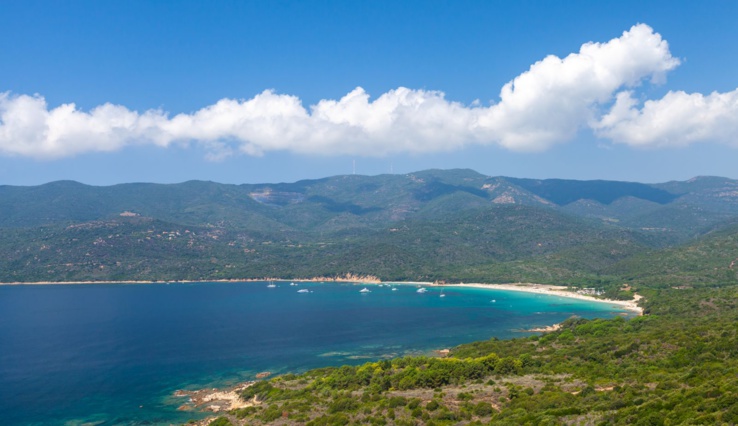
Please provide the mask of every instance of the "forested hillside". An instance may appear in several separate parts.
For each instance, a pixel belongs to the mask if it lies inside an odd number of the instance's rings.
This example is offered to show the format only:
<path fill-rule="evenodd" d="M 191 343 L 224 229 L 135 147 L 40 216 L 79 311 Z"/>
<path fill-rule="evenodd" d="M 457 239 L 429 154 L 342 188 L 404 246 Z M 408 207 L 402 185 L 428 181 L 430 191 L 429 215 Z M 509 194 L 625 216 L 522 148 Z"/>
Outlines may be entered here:
<path fill-rule="evenodd" d="M 527 281 L 589 285 L 592 281 L 613 288 L 625 273 L 647 267 L 649 253 L 668 247 L 678 247 L 731 226 L 738 215 L 738 183 L 723 178 L 698 178 L 691 181 L 652 185 L 628 182 L 512 179 L 484 176 L 469 170 L 431 170 L 405 175 L 345 176 L 283 184 L 229 185 L 196 181 L 170 185 L 136 183 L 99 188 L 66 181 L 31 187 L 0 186 L 0 282 L 43 281 L 229 279 L 271 277 L 291 278 L 350 274 L 372 274 L 386 280 Z"/>

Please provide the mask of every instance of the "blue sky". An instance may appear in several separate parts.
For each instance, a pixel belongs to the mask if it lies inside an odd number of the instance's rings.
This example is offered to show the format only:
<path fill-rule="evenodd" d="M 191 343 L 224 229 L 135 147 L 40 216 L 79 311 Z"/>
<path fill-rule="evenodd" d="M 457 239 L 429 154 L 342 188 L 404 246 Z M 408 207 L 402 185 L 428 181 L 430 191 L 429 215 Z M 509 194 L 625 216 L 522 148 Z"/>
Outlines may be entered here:
<path fill-rule="evenodd" d="M 98 185 L 137 181 L 169 183 L 197 179 L 234 183 L 292 181 L 352 172 L 354 161 L 360 174 L 403 173 L 430 168 L 471 168 L 485 174 L 540 178 L 609 179 L 654 182 L 686 179 L 698 175 L 738 176 L 738 58 L 736 54 L 738 2 L 523 1 L 519 2 L 465 1 L 166 2 L 0 1 L 0 171 L 0 184 L 29 185 L 67 178 Z"/>

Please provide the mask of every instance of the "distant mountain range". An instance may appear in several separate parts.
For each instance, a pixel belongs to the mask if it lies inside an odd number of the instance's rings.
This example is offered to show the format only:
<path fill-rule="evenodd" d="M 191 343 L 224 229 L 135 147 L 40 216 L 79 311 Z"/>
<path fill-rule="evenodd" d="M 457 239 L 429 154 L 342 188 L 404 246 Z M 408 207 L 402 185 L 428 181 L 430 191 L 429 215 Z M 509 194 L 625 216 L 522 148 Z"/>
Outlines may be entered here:
<path fill-rule="evenodd" d="M 613 285 L 630 276 L 644 279 L 645 255 L 653 263 L 653 253 L 670 256 L 696 244 L 712 244 L 710 238 L 731 238 L 738 214 L 738 181 L 716 177 L 698 177 L 688 181 L 654 184 L 608 181 L 540 180 L 485 176 L 470 170 L 428 170 L 410 174 L 370 176 L 347 175 L 293 183 L 232 185 L 198 181 L 170 185 L 138 183 L 99 187 L 64 180 L 34 187 L 0 186 L 0 281 L 155 280 L 328 276 L 348 273 L 371 274 L 384 279 L 566 282 L 583 285 Z"/>

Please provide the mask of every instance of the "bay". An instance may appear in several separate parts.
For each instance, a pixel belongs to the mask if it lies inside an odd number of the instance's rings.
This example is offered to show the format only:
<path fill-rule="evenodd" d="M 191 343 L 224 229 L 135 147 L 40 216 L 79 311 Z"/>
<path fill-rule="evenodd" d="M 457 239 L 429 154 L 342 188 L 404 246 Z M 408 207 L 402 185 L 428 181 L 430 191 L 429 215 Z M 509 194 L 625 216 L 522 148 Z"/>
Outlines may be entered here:
<path fill-rule="evenodd" d="M 358 285 L 346 283 L 299 283 L 279 282 L 271 289 L 266 282 L 205 283 L 101 284 L 0 286 L 0 423 L 7 425 L 134 425 L 177 424 L 202 415 L 176 410 L 183 401 L 172 396 L 174 390 L 224 386 L 251 379 L 261 370 L 279 374 L 332 365 L 355 364 L 410 354 L 421 354 L 471 341 L 525 336 L 518 330 L 555 324 L 573 315 L 589 318 L 626 314 L 608 304 L 519 292 L 455 287 L 435 288 L 419 294 L 413 285 Z"/>

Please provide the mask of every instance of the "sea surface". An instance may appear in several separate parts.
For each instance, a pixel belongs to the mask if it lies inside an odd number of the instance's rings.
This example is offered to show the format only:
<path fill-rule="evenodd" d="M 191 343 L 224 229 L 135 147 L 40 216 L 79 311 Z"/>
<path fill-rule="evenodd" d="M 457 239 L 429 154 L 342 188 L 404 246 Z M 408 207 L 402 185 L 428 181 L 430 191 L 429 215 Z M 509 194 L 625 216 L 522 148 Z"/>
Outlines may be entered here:
<path fill-rule="evenodd" d="M 178 424 L 202 415 L 176 410 L 185 401 L 172 395 L 176 390 L 224 386 L 251 379 L 262 370 L 278 374 L 331 365 L 355 364 L 408 354 L 421 354 L 471 341 L 525 336 L 518 330 L 557 323 L 573 315 L 590 318 L 620 316 L 624 312 L 607 304 L 518 292 L 459 287 L 431 288 L 420 294 L 414 285 L 377 286 L 372 285 L 277 282 L 273 289 L 264 282 L 233 283 L 205 283 L 0 286 L 0 424 L 7 425 L 139 425 Z"/>

